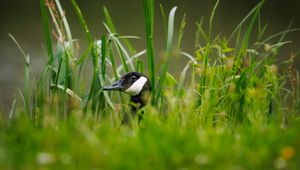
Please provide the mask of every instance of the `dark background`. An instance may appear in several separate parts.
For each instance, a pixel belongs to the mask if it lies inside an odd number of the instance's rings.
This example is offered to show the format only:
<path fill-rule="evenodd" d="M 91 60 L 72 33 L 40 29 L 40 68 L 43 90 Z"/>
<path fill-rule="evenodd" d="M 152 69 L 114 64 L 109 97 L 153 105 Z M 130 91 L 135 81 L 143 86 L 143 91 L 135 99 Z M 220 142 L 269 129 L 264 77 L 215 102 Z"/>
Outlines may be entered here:
<path fill-rule="evenodd" d="M 6 111 L 10 108 L 13 99 L 16 95 L 17 88 L 22 88 L 24 73 L 24 59 L 20 52 L 8 35 L 9 32 L 14 36 L 23 48 L 26 53 L 30 55 L 34 73 L 38 76 L 40 73 L 46 60 L 46 54 L 45 50 L 39 7 L 39 0 L 9 0 L 0 2 L 0 19 L 1 23 L 0 32 L 0 107 Z M 102 24 L 103 18 L 103 6 L 107 7 L 111 15 L 117 29 L 122 35 L 132 35 L 144 37 L 144 22 L 142 0 L 77 0 L 80 7 L 95 38 L 95 39 L 106 33 Z M 162 31 L 161 18 L 158 2 L 162 3 L 167 14 L 174 5 L 178 6 L 177 17 L 177 27 L 184 12 L 186 12 L 187 18 L 187 24 L 186 31 L 184 35 L 182 48 L 189 53 L 193 53 L 195 33 L 195 22 L 200 20 L 203 16 L 207 24 L 210 12 L 214 4 L 213 0 L 174 0 L 172 1 L 160 0 L 156 1 L 155 26 L 155 48 L 157 53 L 164 48 L 164 35 Z M 262 22 L 268 24 L 267 35 L 271 35 L 278 32 L 285 30 L 291 21 L 294 21 L 293 28 L 300 28 L 300 0 L 267 0 L 262 11 Z M 242 19 L 259 1 L 253 0 L 221 0 L 217 10 L 213 27 L 215 33 L 221 33 L 228 36 L 234 28 Z M 73 38 L 84 40 L 84 36 L 69 0 L 61 0 L 73 34 Z M 289 58 L 291 52 L 297 52 L 300 48 L 300 32 L 294 32 L 289 34 L 286 40 L 290 40 L 294 42 L 285 46 L 279 56 L 282 60 Z M 138 50 L 146 49 L 145 39 L 131 41 Z M 297 58 L 297 65 L 300 65 L 299 59 Z"/>

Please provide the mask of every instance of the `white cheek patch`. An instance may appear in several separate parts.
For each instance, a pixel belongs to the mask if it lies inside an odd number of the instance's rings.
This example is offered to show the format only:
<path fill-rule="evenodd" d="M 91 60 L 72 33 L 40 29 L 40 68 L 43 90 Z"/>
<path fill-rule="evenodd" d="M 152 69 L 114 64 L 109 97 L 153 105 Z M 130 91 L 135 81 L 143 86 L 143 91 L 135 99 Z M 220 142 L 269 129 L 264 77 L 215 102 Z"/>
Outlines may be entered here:
<path fill-rule="evenodd" d="M 143 87 L 147 81 L 147 78 L 145 77 L 141 77 L 136 81 L 126 90 L 125 91 L 125 92 L 130 94 L 133 95 L 138 95 L 141 91 Z"/>

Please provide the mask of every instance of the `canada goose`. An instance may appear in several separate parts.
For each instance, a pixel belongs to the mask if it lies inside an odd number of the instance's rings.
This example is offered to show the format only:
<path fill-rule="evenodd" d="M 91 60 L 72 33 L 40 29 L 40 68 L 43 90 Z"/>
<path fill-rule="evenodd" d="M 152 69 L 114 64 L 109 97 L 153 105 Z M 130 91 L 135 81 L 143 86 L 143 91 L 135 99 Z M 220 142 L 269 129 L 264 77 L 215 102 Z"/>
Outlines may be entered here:
<path fill-rule="evenodd" d="M 108 90 L 121 91 L 131 95 L 130 101 L 130 105 L 132 112 L 133 116 L 135 116 L 140 109 L 144 107 L 147 103 L 150 96 L 151 90 L 151 85 L 149 80 L 148 77 L 141 73 L 137 72 L 130 72 L 121 77 L 121 79 L 117 81 L 110 85 L 104 87 L 103 90 Z M 138 116 L 138 121 L 140 122 L 142 118 L 143 110 Z M 126 123 L 128 123 L 128 117 L 125 116 L 124 120 L 122 120 Z"/>

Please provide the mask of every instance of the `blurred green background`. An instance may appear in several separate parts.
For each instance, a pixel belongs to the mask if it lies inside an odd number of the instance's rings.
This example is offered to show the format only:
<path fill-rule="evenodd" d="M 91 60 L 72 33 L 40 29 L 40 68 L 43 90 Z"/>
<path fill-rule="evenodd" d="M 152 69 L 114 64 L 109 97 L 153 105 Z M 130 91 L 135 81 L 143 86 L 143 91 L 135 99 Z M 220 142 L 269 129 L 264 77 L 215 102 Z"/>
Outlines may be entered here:
<path fill-rule="evenodd" d="M 17 95 L 16 88 L 22 88 L 25 61 L 20 52 L 8 35 L 9 32 L 14 36 L 23 48 L 26 53 L 30 55 L 34 73 L 38 76 L 40 73 L 46 60 L 46 53 L 43 46 L 44 42 L 38 0 L 10 0 L 10 1 L 0 1 L 0 17 L 1 21 L 0 34 L 0 108 L 5 111 L 9 109 L 13 99 Z M 120 34 L 125 35 L 133 35 L 142 37 L 142 39 L 131 41 L 138 51 L 146 48 L 146 42 L 144 38 L 144 21 L 142 1 L 136 0 L 78 0 L 79 5 L 95 39 L 106 33 L 102 24 L 103 18 L 103 6 L 106 6 L 110 13 L 117 29 Z M 187 25 L 182 44 L 183 50 L 192 54 L 194 48 L 195 28 L 195 23 L 204 17 L 206 24 L 215 1 L 209 0 L 180 0 L 166 1 L 160 0 L 156 2 L 155 23 L 155 48 L 157 56 L 165 46 L 163 28 L 161 24 L 161 19 L 160 10 L 158 4 L 162 3 L 167 13 L 174 5 L 178 6 L 177 21 L 178 26 L 183 14 L 186 13 L 187 19 Z M 300 0 L 267 0 L 262 11 L 262 22 L 268 24 L 267 36 L 285 30 L 289 24 L 293 19 L 293 27 L 300 28 Z M 230 35 L 233 29 L 241 20 L 259 1 L 257 0 L 221 0 L 218 7 L 213 28 L 214 34 Z M 62 0 L 62 4 L 65 10 L 74 38 L 80 39 L 84 36 L 70 2 L 67 0 Z M 300 48 L 300 32 L 293 32 L 288 35 L 287 39 L 293 42 L 285 46 L 280 54 L 281 59 L 288 59 L 291 52 L 297 52 Z M 300 60 L 297 58 L 297 65 L 299 70 Z"/>

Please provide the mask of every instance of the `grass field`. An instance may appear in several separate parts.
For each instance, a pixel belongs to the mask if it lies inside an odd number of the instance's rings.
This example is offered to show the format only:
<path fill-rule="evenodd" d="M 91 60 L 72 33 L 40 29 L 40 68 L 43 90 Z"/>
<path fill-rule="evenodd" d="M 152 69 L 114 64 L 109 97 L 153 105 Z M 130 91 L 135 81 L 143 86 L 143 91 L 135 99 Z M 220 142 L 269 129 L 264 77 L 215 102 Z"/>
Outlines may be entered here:
<path fill-rule="evenodd" d="M 32 72 L 29 55 L 27 55 L 14 37 L 10 36 L 25 57 L 24 88 L 18 91 L 19 96 L 13 103 L 9 114 L 0 114 L 0 169 L 242 169 L 300 169 L 300 120 L 299 75 L 295 67 L 295 61 L 298 56 L 297 52 L 289 54 L 290 58 L 286 61 L 279 61 L 279 54 L 281 47 L 292 42 L 286 39 L 286 34 L 299 30 L 289 25 L 286 30 L 266 37 L 267 26 L 261 22 L 260 13 L 264 2 L 257 4 L 232 31 L 232 35 L 213 34 L 214 18 L 219 1 L 217 0 L 208 19 L 201 19 L 196 25 L 194 52 L 190 54 L 181 49 L 181 41 L 184 36 L 186 23 L 185 15 L 177 16 L 175 7 L 168 11 L 160 6 L 164 24 L 166 48 L 158 49 L 154 48 L 154 5 L 154 0 L 143 0 L 145 23 L 145 38 L 118 34 L 108 9 L 102 7 L 105 18 L 103 24 L 107 31 L 102 37 L 95 38 L 91 33 L 82 13 L 75 0 L 70 0 L 87 39 L 79 41 L 74 38 L 66 16 L 59 0 L 40 0 L 45 42 L 48 59 L 41 77 L 35 77 Z M 129 112 L 128 104 L 130 96 L 116 92 L 104 92 L 101 87 L 114 81 L 128 71 L 139 71 L 148 75 L 153 89 L 150 100 L 144 111 L 144 117 L 140 125 L 134 117 L 129 125 L 121 125 L 122 117 Z M 170 65 L 170 61 L 180 57 L 187 59 L 181 70 L 176 75 L 169 72 L 169 68 L 178 66 Z M 137 51 L 129 40 L 139 38 L 148 43 L 144 51 Z M 158 61 L 154 49 L 163 51 L 163 59 Z M 174 21 L 180 22 L 179 30 L 174 28 Z M 87 44 L 87 49 L 77 50 Z"/>

